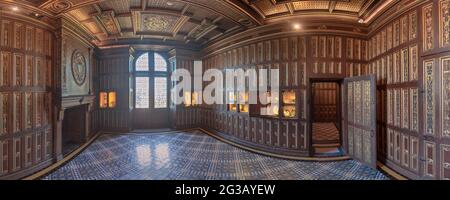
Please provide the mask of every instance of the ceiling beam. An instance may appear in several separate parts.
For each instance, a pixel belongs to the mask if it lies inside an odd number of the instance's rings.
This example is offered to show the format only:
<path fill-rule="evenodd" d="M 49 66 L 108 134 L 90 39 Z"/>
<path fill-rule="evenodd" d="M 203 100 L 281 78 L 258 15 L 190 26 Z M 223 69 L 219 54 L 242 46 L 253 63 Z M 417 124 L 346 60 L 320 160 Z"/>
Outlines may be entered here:
<path fill-rule="evenodd" d="M 329 12 L 332 13 L 333 13 L 334 9 L 335 10 L 337 2 L 335 1 L 330 1 L 329 4 Z"/>
<path fill-rule="evenodd" d="M 295 9 L 292 3 L 287 3 L 289 4 L 286 4 L 287 9 L 289 10 L 290 14 L 294 14 L 295 10 Z"/>

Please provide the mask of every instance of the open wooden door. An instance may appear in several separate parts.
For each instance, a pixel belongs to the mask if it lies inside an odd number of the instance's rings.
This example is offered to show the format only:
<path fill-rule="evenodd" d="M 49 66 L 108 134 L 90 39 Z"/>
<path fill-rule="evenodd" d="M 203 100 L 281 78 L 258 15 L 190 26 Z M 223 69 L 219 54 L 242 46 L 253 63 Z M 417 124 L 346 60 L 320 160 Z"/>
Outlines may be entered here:
<path fill-rule="evenodd" d="M 376 154 L 376 87 L 375 76 L 371 75 L 369 76 L 363 76 L 348 78 L 344 80 L 343 95 L 344 95 L 342 99 L 343 109 L 342 115 L 344 128 L 343 130 L 344 150 L 348 155 L 354 159 L 362 162 L 376 169 L 376 163 L 377 161 Z"/>

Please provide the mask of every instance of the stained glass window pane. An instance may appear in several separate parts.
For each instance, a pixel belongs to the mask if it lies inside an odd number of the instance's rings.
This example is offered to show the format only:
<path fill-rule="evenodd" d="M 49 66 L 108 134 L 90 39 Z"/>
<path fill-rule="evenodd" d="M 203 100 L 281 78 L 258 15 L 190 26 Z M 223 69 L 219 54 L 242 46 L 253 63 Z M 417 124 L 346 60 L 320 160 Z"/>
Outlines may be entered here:
<path fill-rule="evenodd" d="M 165 59 L 159 54 L 158 53 L 154 53 L 154 57 L 155 71 L 157 71 L 166 72 L 167 70 L 167 63 Z"/>
<path fill-rule="evenodd" d="M 148 53 L 144 53 L 146 54 L 143 54 L 137 59 L 136 64 L 136 71 L 149 71 L 149 58 Z"/>
<path fill-rule="evenodd" d="M 135 101 L 136 108 L 149 108 L 149 77 L 136 77 L 136 103 Z"/>
<path fill-rule="evenodd" d="M 154 82 L 155 80 L 155 96 L 154 94 L 155 100 L 155 108 L 166 108 L 167 106 L 167 79 L 164 77 L 155 77 Z"/>

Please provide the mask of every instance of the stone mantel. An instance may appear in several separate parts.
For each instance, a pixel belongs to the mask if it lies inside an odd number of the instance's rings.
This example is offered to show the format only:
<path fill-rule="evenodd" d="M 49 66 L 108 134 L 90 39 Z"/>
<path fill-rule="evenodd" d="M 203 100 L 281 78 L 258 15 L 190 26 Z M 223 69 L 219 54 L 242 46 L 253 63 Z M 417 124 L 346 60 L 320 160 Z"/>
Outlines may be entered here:
<path fill-rule="evenodd" d="M 74 96 L 62 97 L 62 101 L 61 105 L 62 109 L 88 104 L 93 104 L 95 99 L 95 96 L 93 95 L 87 95 L 89 96 L 84 95 L 82 96 Z"/>

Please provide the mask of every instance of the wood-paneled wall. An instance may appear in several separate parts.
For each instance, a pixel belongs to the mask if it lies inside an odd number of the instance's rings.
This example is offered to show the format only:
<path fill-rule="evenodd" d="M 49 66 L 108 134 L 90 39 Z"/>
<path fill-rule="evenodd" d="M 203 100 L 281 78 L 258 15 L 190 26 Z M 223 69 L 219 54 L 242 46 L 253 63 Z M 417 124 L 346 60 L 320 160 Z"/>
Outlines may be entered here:
<path fill-rule="evenodd" d="M 53 98 L 52 93 L 54 37 L 52 28 L 42 22 L 32 21 L 24 18 L 1 13 L 0 18 L 0 51 L 0 148 L 0 179 L 19 177 L 37 170 L 47 163 L 51 162 L 53 155 L 52 104 Z"/>
<path fill-rule="evenodd" d="M 262 150 L 286 155 L 305 156 L 310 156 L 310 137 L 308 124 L 310 119 L 309 115 L 309 103 L 310 99 L 308 89 L 310 85 L 310 78 L 344 79 L 347 74 L 346 63 L 357 63 L 358 69 L 363 67 L 367 56 L 367 43 L 356 35 L 350 37 L 339 34 L 313 34 L 291 33 L 281 37 L 276 34 L 272 38 L 270 34 L 264 35 L 264 39 L 256 37 L 249 40 L 243 40 L 229 48 L 225 47 L 221 50 L 207 55 L 203 60 L 204 70 L 215 68 L 222 70 L 232 68 L 257 68 L 280 69 L 280 89 L 294 89 L 298 94 L 297 105 L 298 119 L 290 119 L 265 117 L 232 112 L 228 111 L 224 105 L 218 105 L 205 109 L 206 114 L 202 114 L 202 125 L 217 132 L 221 136 L 245 145 Z M 347 54 L 343 49 L 352 49 Z M 348 45 L 345 41 L 351 41 Z M 351 55 L 351 59 L 346 58 Z"/>
<path fill-rule="evenodd" d="M 448 97 L 450 85 L 446 72 L 446 67 L 449 63 L 450 48 L 449 14 L 450 0 L 438 0 L 436 1 L 423 1 L 417 6 L 389 19 L 387 23 L 380 26 L 371 34 L 369 51 L 370 57 L 370 72 L 377 75 L 378 83 L 378 131 L 379 139 L 378 143 L 379 159 L 395 170 L 411 178 L 450 179 L 450 165 L 450 141 L 447 133 L 450 129 L 445 125 L 449 123 Z M 402 1 L 398 6 L 407 7 L 408 2 Z"/>
<path fill-rule="evenodd" d="M 128 47 L 124 48 L 100 50 L 97 55 L 98 61 L 98 67 L 97 74 L 95 75 L 97 82 L 98 92 L 117 92 L 116 108 L 110 108 L 100 109 L 96 111 L 97 119 L 99 124 L 98 128 L 107 131 L 127 131 L 131 130 L 132 126 L 131 122 L 132 118 L 131 111 L 133 105 L 132 96 L 129 89 L 132 83 L 132 77 L 131 70 L 134 50 Z M 99 104 L 98 100 L 95 104 Z"/>

